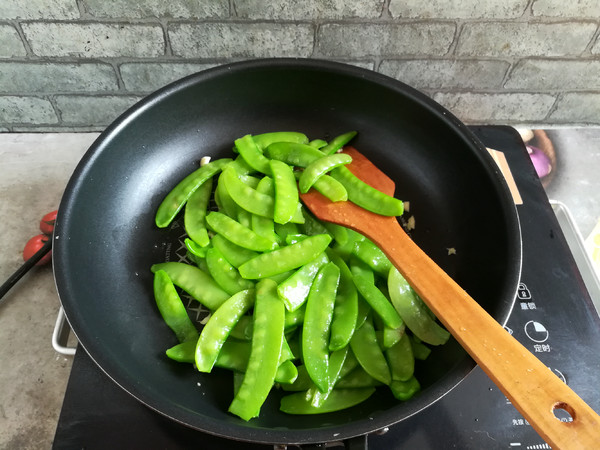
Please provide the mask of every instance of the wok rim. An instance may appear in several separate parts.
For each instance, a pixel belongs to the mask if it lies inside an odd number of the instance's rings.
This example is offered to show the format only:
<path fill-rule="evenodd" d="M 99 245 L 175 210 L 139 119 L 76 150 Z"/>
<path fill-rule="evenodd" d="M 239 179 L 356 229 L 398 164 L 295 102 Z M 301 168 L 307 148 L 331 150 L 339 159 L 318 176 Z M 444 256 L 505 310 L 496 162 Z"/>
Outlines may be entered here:
<path fill-rule="evenodd" d="M 103 131 L 88 149 L 71 176 L 60 203 L 54 234 L 53 268 L 56 288 L 67 319 L 80 345 L 100 369 L 122 389 L 149 408 L 174 421 L 202 432 L 238 441 L 268 444 L 310 444 L 344 440 L 368 434 L 409 418 L 435 403 L 461 383 L 477 364 L 468 356 L 458 363 L 458 368 L 451 378 L 448 373 L 428 389 L 428 395 L 421 395 L 410 400 L 411 411 L 403 414 L 389 410 L 382 412 L 374 421 L 366 418 L 344 424 L 314 429 L 271 429 L 255 428 L 241 424 L 235 427 L 218 419 L 214 419 L 209 423 L 197 424 L 190 420 L 191 416 L 181 419 L 181 408 L 155 404 L 146 394 L 144 390 L 127 382 L 128 378 L 112 370 L 111 358 L 95 351 L 93 340 L 86 335 L 84 327 L 79 325 L 76 299 L 70 299 L 61 288 L 67 281 L 68 275 L 62 270 L 61 263 L 64 249 L 59 238 L 65 222 L 69 221 L 69 214 L 80 184 L 84 181 L 83 175 L 107 143 L 116 137 L 135 118 L 164 99 L 195 84 L 229 73 L 267 68 L 324 70 L 338 72 L 378 84 L 407 96 L 427 109 L 428 113 L 433 114 L 461 138 L 486 170 L 499 194 L 507 234 L 511 239 L 512 245 L 507 254 L 507 260 L 511 262 L 506 274 L 505 290 L 508 304 L 503 317 L 494 317 L 503 327 L 512 313 L 521 272 L 522 260 L 522 244 L 519 217 L 506 181 L 482 143 L 460 120 L 444 107 L 426 95 L 400 81 L 374 71 L 342 63 L 323 60 L 296 58 L 264 58 L 224 64 L 181 78 L 146 96 L 123 113 Z"/>

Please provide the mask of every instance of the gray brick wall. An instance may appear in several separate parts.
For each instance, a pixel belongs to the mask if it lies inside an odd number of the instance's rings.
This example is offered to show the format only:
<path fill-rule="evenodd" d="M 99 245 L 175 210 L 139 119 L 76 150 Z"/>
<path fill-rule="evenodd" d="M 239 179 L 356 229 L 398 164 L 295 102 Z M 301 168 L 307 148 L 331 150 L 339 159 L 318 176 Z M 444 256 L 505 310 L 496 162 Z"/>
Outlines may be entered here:
<path fill-rule="evenodd" d="M 533 126 L 600 125 L 600 0 L 502 0 L 366 0 L 353 2 L 345 0 L 208 0 L 136 0 L 0 0 L 0 132 L 102 130 L 124 110 L 149 93 L 181 77 L 225 62 L 262 57 L 306 57 L 336 60 L 374 70 L 403 81 L 433 97 L 467 123 L 528 124 Z"/>

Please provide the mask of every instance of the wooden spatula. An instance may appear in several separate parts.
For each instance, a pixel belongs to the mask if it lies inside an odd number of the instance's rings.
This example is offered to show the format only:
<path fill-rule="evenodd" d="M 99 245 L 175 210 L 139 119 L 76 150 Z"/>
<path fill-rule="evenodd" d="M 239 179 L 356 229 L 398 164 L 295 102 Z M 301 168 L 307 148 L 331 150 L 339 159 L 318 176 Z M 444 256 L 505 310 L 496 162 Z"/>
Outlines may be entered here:
<path fill-rule="evenodd" d="M 332 202 L 314 190 L 300 196 L 302 201 L 319 219 L 351 228 L 363 234 L 376 243 L 449 331 L 507 397 L 516 408 L 548 444 L 555 448 L 591 449 L 600 447 L 600 417 L 575 393 L 547 367 L 514 338 L 412 241 L 394 217 L 386 217 L 372 213 L 350 202 Z M 348 148 L 344 151 L 350 154 L 354 160 L 347 167 L 360 179 L 388 194 L 394 194 L 394 183 L 364 156 L 354 149 Z M 555 410 L 565 410 L 573 420 L 565 423 L 555 416 Z"/>

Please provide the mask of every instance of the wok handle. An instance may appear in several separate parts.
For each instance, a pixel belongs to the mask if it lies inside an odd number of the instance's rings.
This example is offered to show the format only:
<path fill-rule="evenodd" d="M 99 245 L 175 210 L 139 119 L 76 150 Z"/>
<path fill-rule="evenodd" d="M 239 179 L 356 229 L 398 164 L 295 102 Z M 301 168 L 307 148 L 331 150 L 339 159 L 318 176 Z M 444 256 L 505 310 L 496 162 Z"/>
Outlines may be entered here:
<path fill-rule="evenodd" d="M 361 231 L 374 241 L 388 256 L 394 265 L 456 339 L 547 443 L 554 448 L 595 448 L 600 441 L 600 416 L 547 367 L 514 338 L 410 239 L 395 218 L 373 217 Z M 569 422 L 563 422 L 554 415 L 557 410 L 566 411 L 573 419 Z"/>

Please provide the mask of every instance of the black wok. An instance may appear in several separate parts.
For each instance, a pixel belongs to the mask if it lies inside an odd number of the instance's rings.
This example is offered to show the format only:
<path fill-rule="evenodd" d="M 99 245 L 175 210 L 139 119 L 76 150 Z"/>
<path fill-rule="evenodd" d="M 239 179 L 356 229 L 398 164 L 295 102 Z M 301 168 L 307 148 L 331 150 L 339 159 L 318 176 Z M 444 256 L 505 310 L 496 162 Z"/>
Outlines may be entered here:
<path fill-rule="evenodd" d="M 232 383 L 229 373 L 199 374 L 190 366 L 169 361 L 163 352 L 177 342 L 158 314 L 152 295 L 151 264 L 175 258 L 181 227 L 162 231 L 154 225 L 155 210 L 166 193 L 183 177 L 196 168 L 201 156 L 220 157 L 231 154 L 232 140 L 248 133 L 287 130 L 303 131 L 311 137 L 327 139 L 351 129 L 360 132 L 353 144 L 395 180 L 397 197 L 410 201 L 410 214 L 416 217 L 413 239 L 499 322 L 505 323 L 512 307 L 520 273 L 521 243 L 516 210 L 502 176 L 484 148 L 456 117 L 426 96 L 401 83 L 371 71 L 324 61 L 275 59 L 244 62 L 215 68 L 180 80 L 147 97 L 116 120 L 91 146 L 72 176 L 61 203 L 55 233 L 54 266 L 58 291 L 69 321 L 82 347 L 117 384 L 152 409 L 192 428 L 234 439 L 268 443 L 302 443 L 338 440 L 371 432 L 413 415 L 445 394 L 464 378 L 475 364 L 454 340 L 435 351 L 416 371 L 424 389 L 417 397 L 400 404 L 383 391 L 355 408 L 322 416 L 288 416 L 278 411 L 278 395 L 271 395 L 258 418 L 246 423 L 226 412 L 232 397 Z M 448 248 L 456 249 L 455 255 L 449 255 Z"/>

